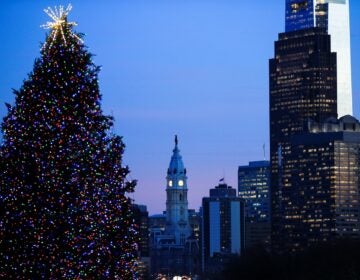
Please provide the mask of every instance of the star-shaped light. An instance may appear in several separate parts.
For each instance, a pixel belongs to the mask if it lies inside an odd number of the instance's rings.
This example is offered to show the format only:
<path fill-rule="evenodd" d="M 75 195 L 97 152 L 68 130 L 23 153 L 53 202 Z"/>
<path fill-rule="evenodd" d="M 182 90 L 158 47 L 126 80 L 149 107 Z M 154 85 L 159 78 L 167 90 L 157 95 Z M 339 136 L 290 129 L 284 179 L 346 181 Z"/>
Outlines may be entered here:
<path fill-rule="evenodd" d="M 78 24 L 75 22 L 68 22 L 66 19 L 69 13 L 72 9 L 72 5 L 70 3 L 65 10 L 63 6 L 56 7 L 53 9 L 49 7 L 43 10 L 53 21 L 50 21 L 45 24 L 40 26 L 46 29 L 52 29 L 52 39 L 50 44 L 50 48 L 55 40 L 55 39 L 59 32 L 60 32 L 65 45 L 67 44 L 66 39 L 64 33 L 64 26 L 73 27 L 71 26 L 75 26 Z M 80 37 L 73 33 L 71 33 L 71 36 L 75 38 L 81 42 L 83 42 Z M 44 46 L 45 48 L 46 44 L 46 42 Z"/>

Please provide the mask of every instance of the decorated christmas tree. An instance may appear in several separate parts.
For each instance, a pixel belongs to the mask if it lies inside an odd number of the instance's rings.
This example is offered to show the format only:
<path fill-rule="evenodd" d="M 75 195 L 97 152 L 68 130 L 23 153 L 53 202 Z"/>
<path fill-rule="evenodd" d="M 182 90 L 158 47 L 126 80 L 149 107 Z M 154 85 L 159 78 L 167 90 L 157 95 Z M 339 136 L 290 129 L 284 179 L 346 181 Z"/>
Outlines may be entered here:
<path fill-rule="evenodd" d="M 135 182 L 125 180 L 130 170 L 121 163 L 124 147 L 121 137 L 114 135 L 109 131 L 112 126 L 112 118 L 103 114 L 100 105 L 101 96 L 99 91 L 98 78 L 99 68 L 93 64 L 91 55 L 83 44 L 82 35 L 75 32 L 73 28 L 76 24 L 67 20 L 71 6 L 45 10 L 53 20 L 45 25 L 50 31 L 41 50 L 41 57 L 35 61 L 34 68 L 19 90 L 15 92 L 16 98 L 14 106 L 7 104 L 8 112 L 2 124 L 3 140 L 0 149 L 0 279 L 136 279 L 136 232 L 134 228 L 130 200 L 126 194 L 134 190 Z"/>

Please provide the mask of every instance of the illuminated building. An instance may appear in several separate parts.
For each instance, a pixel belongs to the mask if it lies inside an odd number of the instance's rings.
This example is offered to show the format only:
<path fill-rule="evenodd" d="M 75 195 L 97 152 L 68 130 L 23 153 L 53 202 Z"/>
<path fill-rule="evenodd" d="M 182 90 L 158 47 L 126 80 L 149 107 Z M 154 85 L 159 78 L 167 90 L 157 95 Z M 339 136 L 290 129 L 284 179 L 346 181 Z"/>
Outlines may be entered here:
<path fill-rule="evenodd" d="M 175 146 L 167 173 L 167 186 L 166 191 L 167 195 L 166 208 L 166 226 L 165 230 L 167 234 L 174 235 L 176 244 L 180 245 L 184 245 L 186 240 L 191 234 L 191 228 L 189 223 L 188 210 L 188 204 L 187 195 L 188 191 L 187 184 L 186 168 L 184 166 L 178 147 L 178 140 L 176 135 L 175 137 Z"/>
<path fill-rule="evenodd" d="M 336 52 L 337 56 L 337 75 L 338 113 L 339 117 L 346 115 L 352 115 L 352 94 L 351 61 L 350 30 L 349 7 L 349 0 L 286 0 L 286 32 L 288 32 L 315 27 L 320 27 L 325 28 L 329 35 L 331 35 L 331 42 L 332 52 Z"/>
<path fill-rule="evenodd" d="M 286 14 L 285 31 L 288 32 L 303 29 L 311 28 L 316 26 L 315 19 L 316 21 L 315 12 L 316 0 L 286 0 Z"/>
<path fill-rule="evenodd" d="M 163 215 L 158 215 L 151 217 L 151 222 L 152 226 L 150 230 L 151 240 L 151 270 L 153 275 L 161 274 L 172 275 L 177 275 L 181 274 L 190 275 L 196 275 L 200 267 L 199 243 L 197 238 L 191 228 L 198 229 L 194 216 L 194 211 L 189 211 L 187 196 L 188 192 L 187 181 L 187 172 L 180 153 L 177 136 L 175 136 L 175 144 L 166 177 L 166 191 L 167 195 L 166 206 L 166 210 Z"/>
<path fill-rule="evenodd" d="M 200 233 L 201 217 L 199 212 L 197 212 L 193 209 L 189 209 L 188 211 L 189 221 L 193 237 L 199 242 L 200 242 Z"/>
<path fill-rule="evenodd" d="M 307 129 L 304 133 L 293 136 L 291 140 L 292 152 L 287 161 L 288 166 L 296 166 L 296 168 L 284 168 L 284 176 L 291 178 L 283 190 L 283 197 L 285 206 L 284 226 L 287 232 L 283 240 L 288 250 L 295 250 L 316 244 L 340 238 L 360 238 L 360 122 L 353 117 L 346 116 L 339 119 L 331 118 L 321 123 L 309 122 Z"/>
<path fill-rule="evenodd" d="M 270 165 L 269 161 L 256 161 L 254 162 L 250 162 L 249 165 L 243 166 L 239 166 L 238 171 L 238 187 L 239 197 L 243 199 L 245 203 L 245 228 L 246 232 L 245 237 L 245 248 L 248 249 L 257 245 L 269 246 L 270 240 L 270 189 L 269 191 L 270 183 Z"/>
<path fill-rule="evenodd" d="M 285 216 L 293 215 L 291 205 L 292 201 L 285 195 L 289 182 L 292 179 L 283 175 L 288 173 L 285 169 L 297 168 L 287 163 L 287 159 L 291 152 L 290 137 L 302 132 L 306 123 L 309 118 L 317 122 L 321 122 L 328 118 L 337 117 L 336 72 L 336 54 L 331 52 L 330 35 L 322 28 L 312 28 L 279 34 L 279 40 L 275 42 L 275 58 L 270 60 L 270 143 L 271 199 L 272 244 L 275 251 L 284 246 L 283 238 L 288 233 L 283 220 Z"/>
<path fill-rule="evenodd" d="M 301 250 L 319 241 L 328 241 L 341 236 L 340 232 L 348 232 L 349 228 L 356 237 L 357 227 L 354 216 L 348 212 L 346 214 L 353 223 L 348 222 L 348 229 L 340 226 L 338 211 L 345 211 L 337 201 L 337 195 L 333 193 L 335 189 L 341 189 L 340 194 L 348 187 L 353 192 L 358 179 L 354 172 L 348 172 L 347 186 L 338 186 L 332 181 L 336 176 L 325 172 L 342 172 L 350 166 L 347 160 L 333 161 L 341 156 L 320 141 L 326 138 L 333 147 L 340 146 L 349 140 L 347 136 L 337 141 L 330 140 L 335 131 L 324 131 L 323 127 L 335 127 L 338 121 L 337 132 L 344 130 L 343 125 L 356 125 L 354 120 L 348 116 L 337 121 L 337 117 L 352 114 L 351 69 L 350 46 L 349 0 L 286 0 L 286 33 L 281 33 L 275 45 L 275 57 L 270 60 L 270 146 L 272 225 L 272 246 L 275 251 Z M 349 149 L 345 152 L 349 161 L 358 156 L 356 149 Z M 315 133 L 315 124 L 321 129 L 322 133 Z M 352 168 L 356 168 L 357 162 L 353 161 Z M 346 130 L 342 135 L 346 135 L 350 132 Z"/>
<path fill-rule="evenodd" d="M 237 190 L 223 183 L 212 189 L 210 189 L 210 197 L 204 197 L 202 203 L 202 212 L 203 216 L 202 227 L 202 263 L 203 271 L 209 272 L 219 270 L 223 265 L 222 260 L 225 259 L 232 255 L 240 255 L 244 248 L 245 239 L 244 216 L 244 201 L 237 196 Z"/>

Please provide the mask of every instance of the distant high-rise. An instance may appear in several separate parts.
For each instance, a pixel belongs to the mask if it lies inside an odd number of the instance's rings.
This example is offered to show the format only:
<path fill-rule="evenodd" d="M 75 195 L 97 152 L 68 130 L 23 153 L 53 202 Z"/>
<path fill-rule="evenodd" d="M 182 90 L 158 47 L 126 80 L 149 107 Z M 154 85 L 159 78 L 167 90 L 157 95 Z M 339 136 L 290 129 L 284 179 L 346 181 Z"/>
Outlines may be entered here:
<path fill-rule="evenodd" d="M 245 203 L 245 228 L 246 232 L 245 237 L 245 248 L 248 249 L 258 245 L 269 246 L 270 240 L 270 165 L 269 161 L 258 161 L 254 162 L 250 162 L 249 165 L 243 166 L 239 166 L 238 171 L 238 185 L 239 197 L 243 199 Z"/>
<path fill-rule="evenodd" d="M 244 201 L 237 196 L 237 190 L 223 183 L 210 190 L 210 197 L 203 198 L 202 207 L 203 212 L 202 237 L 202 252 L 203 270 L 207 271 L 219 265 L 221 266 L 220 260 L 227 256 L 238 254 L 241 254 L 244 248 L 245 239 L 244 238 L 245 233 L 244 222 Z"/>
<path fill-rule="evenodd" d="M 282 175 L 288 173 L 286 169 L 293 169 L 297 167 L 287 163 L 288 158 L 291 154 L 290 140 L 292 136 L 301 133 L 304 129 L 306 123 L 309 118 L 320 122 L 332 117 L 337 118 L 336 71 L 336 54 L 331 51 L 330 37 L 324 28 L 314 27 L 316 28 L 304 29 L 280 34 L 279 39 L 275 44 L 275 57 L 270 60 L 270 162 L 271 166 L 272 242 L 274 249 L 283 245 L 282 239 L 287 233 L 283 217 L 294 215 L 292 201 L 288 200 L 284 194 L 288 190 L 291 178 Z"/>
<path fill-rule="evenodd" d="M 315 27 L 320 27 L 325 28 L 327 32 L 331 35 L 331 50 L 337 54 L 337 78 L 338 114 L 340 117 L 346 115 L 352 115 L 352 86 L 351 63 L 350 28 L 349 5 L 349 0 L 286 0 L 286 32 L 288 32 Z"/>

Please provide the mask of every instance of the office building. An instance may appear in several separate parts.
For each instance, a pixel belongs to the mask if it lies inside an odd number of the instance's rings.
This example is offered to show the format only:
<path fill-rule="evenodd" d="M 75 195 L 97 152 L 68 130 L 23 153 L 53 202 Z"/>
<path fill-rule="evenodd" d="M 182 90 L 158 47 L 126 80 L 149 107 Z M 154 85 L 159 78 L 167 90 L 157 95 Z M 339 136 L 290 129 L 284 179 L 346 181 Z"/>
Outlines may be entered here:
<path fill-rule="evenodd" d="M 250 249 L 256 246 L 261 246 L 268 248 L 270 244 L 271 229 L 270 216 L 270 165 L 269 161 L 254 161 L 245 166 L 239 166 L 238 171 L 238 187 L 239 197 L 243 199 L 245 204 L 245 248 Z"/>
<path fill-rule="evenodd" d="M 283 240 L 288 231 L 285 227 L 284 217 L 293 215 L 291 203 L 284 194 L 289 185 L 291 178 L 284 175 L 290 173 L 286 170 L 297 168 L 286 161 L 291 154 L 290 137 L 303 132 L 308 119 L 320 122 L 332 117 L 337 119 L 336 68 L 336 54 L 331 51 L 330 35 L 328 35 L 325 29 L 317 27 L 279 34 L 279 39 L 275 43 L 275 57 L 270 60 L 270 159 L 271 181 L 271 199 L 272 245 L 274 250 L 278 251 L 284 245 Z"/>
<path fill-rule="evenodd" d="M 221 260 L 233 255 L 239 255 L 243 252 L 245 243 L 244 210 L 244 201 L 238 197 L 236 189 L 233 188 L 224 183 L 221 183 L 213 189 L 210 190 L 210 197 L 203 198 L 202 205 L 202 212 L 203 216 L 202 227 L 202 263 L 203 271 L 208 272 L 212 270 L 220 270 L 223 264 Z"/>
<path fill-rule="evenodd" d="M 331 50 L 337 54 L 337 77 L 338 113 L 339 117 L 353 114 L 352 105 L 351 51 L 350 38 L 349 0 L 286 0 L 286 32 L 288 32 L 315 27 L 321 27 L 325 29 L 331 37 Z"/>
<path fill-rule="evenodd" d="M 307 129 L 304 133 L 293 136 L 291 140 L 292 152 L 288 159 L 288 164 L 297 168 L 284 169 L 284 176 L 290 178 L 287 186 L 282 190 L 286 211 L 284 218 L 284 227 L 288 233 L 282 237 L 287 250 L 294 251 L 325 242 L 333 241 L 339 238 L 354 239 L 360 238 L 360 135 L 360 122 L 353 117 L 346 116 L 339 119 L 332 118 L 320 123 L 309 121 Z"/>

